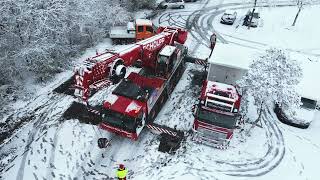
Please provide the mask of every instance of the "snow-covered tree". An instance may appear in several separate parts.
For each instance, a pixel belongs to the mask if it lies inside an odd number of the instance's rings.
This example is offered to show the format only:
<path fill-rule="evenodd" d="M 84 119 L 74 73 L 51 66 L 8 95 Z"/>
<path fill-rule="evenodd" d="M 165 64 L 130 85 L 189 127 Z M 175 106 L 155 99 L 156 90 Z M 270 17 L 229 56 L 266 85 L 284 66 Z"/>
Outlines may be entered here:
<path fill-rule="evenodd" d="M 5 102 L 4 98 L 6 93 L 16 92 L 17 89 L 22 90 L 26 82 L 43 81 L 52 77 L 55 73 L 60 72 L 64 69 L 69 67 L 74 56 L 80 55 L 83 49 L 94 45 L 107 36 L 108 29 L 114 25 L 126 23 L 132 15 L 125 7 L 122 7 L 119 1 L 107 0 L 10 0 L 0 0 L 0 87 L 1 94 L 0 101 Z"/>
<path fill-rule="evenodd" d="M 259 122 L 262 113 L 270 104 L 277 103 L 282 106 L 286 108 L 291 107 L 296 107 L 300 105 L 300 97 L 296 90 L 296 85 L 300 82 L 302 75 L 302 69 L 299 63 L 295 60 L 291 60 L 289 56 L 285 52 L 281 50 L 272 48 L 267 50 L 265 55 L 258 58 L 251 64 L 249 69 L 246 75 L 242 79 L 238 81 L 238 85 L 242 90 L 244 98 L 248 98 L 248 96 L 252 96 L 257 107 L 258 111 L 258 117 L 254 124 L 254 125 Z M 247 111 L 246 109 L 243 110 Z"/>
<path fill-rule="evenodd" d="M 70 57 L 77 54 L 84 48 L 91 46 L 106 36 L 107 29 L 116 24 L 120 24 L 125 22 L 129 19 L 130 15 L 126 9 L 120 6 L 119 1 L 105 0 L 95 0 L 91 1 L 83 0 L 48 0 L 44 1 L 34 0 L 2 0 L 0 3 L 0 50 L 0 85 L 11 84 L 18 79 L 23 81 L 27 78 L 32 78 L 39 80 L 46 78 L 66 67 L 70 61 Z"/>
<path fill-rule="evenodd" d="M 139 9 L 145 9 L 143 8 L 150 9 L 155 8 L 156 2 L 156 0 L 120 0 L 121 4 L 126 7 L 131 11 L 135 11 Z"/>

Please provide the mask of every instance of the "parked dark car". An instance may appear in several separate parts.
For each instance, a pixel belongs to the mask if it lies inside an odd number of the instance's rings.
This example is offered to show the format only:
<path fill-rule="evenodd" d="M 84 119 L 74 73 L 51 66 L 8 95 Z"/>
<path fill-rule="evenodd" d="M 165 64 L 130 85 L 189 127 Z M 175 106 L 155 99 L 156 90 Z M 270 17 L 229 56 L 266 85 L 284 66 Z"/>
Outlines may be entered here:
<path fill-rule="evenodd" d="M 250 27 L 257 27 L 259 23 L 259 19 L 260 17 L 259 13 L 255 12 L 256 13 L 253 13 L 253 17 L 252 15 L 252 12 L 249 10 L 245 16 L 243 23 L 244 26 L 248 26 L 250 25 Z M 251 16 L 252 16 L 252 18 L 251 25 L 250 23 Z"/>
<path fill-rule="evenodd" d="M 224 13 L 221 18 L 220 23 L 224 24 L 231 25 L 233 24 L 237 16 L 237 13 L 235 12 L 228 11 L 224 12 Z"/>

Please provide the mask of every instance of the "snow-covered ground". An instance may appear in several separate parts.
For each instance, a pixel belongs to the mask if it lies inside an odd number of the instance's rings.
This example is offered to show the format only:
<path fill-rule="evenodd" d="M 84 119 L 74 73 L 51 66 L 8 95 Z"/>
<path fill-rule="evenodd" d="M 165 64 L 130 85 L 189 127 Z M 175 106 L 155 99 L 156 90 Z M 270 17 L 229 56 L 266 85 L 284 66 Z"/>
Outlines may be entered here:
<path fill-rule="evenodd" d="M 65 80 L 72 72 L 63 73 L 57 77 L 55 81 L 38 90 L 37 96 L 31 102 L 20 102 L 20 106 L 14 105 L 16 109 L 12 118 L 29 118 L 28 123 L 14 133 L 12 137 L 0 145 L 0 174 L 0 179 L 12 180 L 51 179 L 112 179 L 115 175 L 115 171 L 118 163 L 124 163 L 129 169 L 129 179 L 145 180 L 154 179 L 255 179 L 261 180 L 278 179 L 291 179 L 296 180 L 305 179 L 318 180 L 317 164 L 320 160 L 320 112 L 317 111 L 313 121 L 308 129 L 304 130 L 294 128 L 280 123 L 271 109 L 262 116 L 262 128 L 256 127 L 251 133 L 250 137 L 245 137 L 237 131 L 228 150 L 219 150 L 203 145 L 196 144 L 188 138 L 187 141 L 176 155 L 169 155 L 158 152 L 159 138 L 145 129 L 136 143 L 104 131 L 99 131 L 96 126 L 82 124 L 76 119 L 66 121 L 61 117 L 63 113 L 73 101 L 73 97 L 51 93 L 52 89 Z M 319 60 L 320 56 L 319 44 L 320 38 L 315 32 L 320 32 L 320 27 L 311 17 L 320 17 L 320 6 L 305 7 L 302 11 L 295 27 L 291 26 L 297 7 L 267 7 L 258 9 L 261 14 L 262 26 L 249 30 L 245 27 L 235 25 L 231 26 L 221 25 L 218 20 L 225 9 L 233 9 L 237 11 L 239 17 L 247 11 L 248 6 L 245 2 L 217 1 L 201 0 L 195 3 L 187 3 L 185 10 L 167 10 L 155 18 L 154 22 L 159 25 L 168 25 L 189 28 L 190 34 L 186 43 L 192 56 L 205 58 L 209 53 L 207 46 L 209 37 L 213 31 L 218 33 L 218 44 L 223 43 L 233 44 L 234 48 L 229 53 L 237 53 L 236 46 L 252 48 L 262 51 L 269 47 L 280 47 L 286 49 L 293 57 L 304 63 L 313 63 L 312 67 L 316 70 L 320 68 Z M 191 106 L 196 102 L 200 88 L 194 77 L 202 68 L 192 64 L 188 64 L 187 69 L 167 103 L 157 117 L 156 122 L 170 126 L 177 125 L 178 129 L 187 130 L 191 129 L 193 118 L 191 112 Z M 84 54 L 82 59 L 94 55 L 97 48 L 100 52 L 106 48 L 111 48 L 110 41 L 106 40 L 97 47 L 90 50 Z M 107 137 L 112 139 L 112 146 L 106 149 L 98 149 L 96 142 L 99 137 Z M 109 93 L 111 89 L 106 89 L 95 96 L 97 100 L 103 99 L 103 92 Z M 123 48 L 121 45 L 114 48 Z M 314 76 L 314 82 L 318 82 Z"/>

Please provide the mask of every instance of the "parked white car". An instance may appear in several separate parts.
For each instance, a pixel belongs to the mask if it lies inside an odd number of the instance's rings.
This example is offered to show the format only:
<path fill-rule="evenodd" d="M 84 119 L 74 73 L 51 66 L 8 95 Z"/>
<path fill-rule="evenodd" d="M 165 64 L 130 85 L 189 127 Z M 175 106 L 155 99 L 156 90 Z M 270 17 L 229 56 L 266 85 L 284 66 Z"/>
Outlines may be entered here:
<path fill-rule="evenodd" d="M 227 10 L 228 11 L 225 11 L 221 18 L 220 23 L 224 24 L 231 25 L 234 23 L 237 16 L 237 13 L 235 11 L 231 11 Z"/>
<path fill-rule="evenodd" d="M 164 1 L 163 1 L 159 4 L 159 8 L 165 9 L 170 8 L 178 8 L 182 9 L 185 8 L 184 0 L 166 0 Z"/>

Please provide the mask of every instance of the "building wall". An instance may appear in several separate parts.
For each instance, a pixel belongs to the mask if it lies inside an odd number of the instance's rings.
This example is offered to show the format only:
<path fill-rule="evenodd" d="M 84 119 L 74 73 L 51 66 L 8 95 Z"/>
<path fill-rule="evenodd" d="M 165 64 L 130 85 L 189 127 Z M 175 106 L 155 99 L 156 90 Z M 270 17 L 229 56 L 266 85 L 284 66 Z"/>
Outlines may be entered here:
<path fill-rule="evenodd" d="M 234 85 L 236 81 L 240 79 L 244 76 L 247 71 L 247 70 L 229 67 L 223 66 L 222 65 L 210 64 L 208 72 L 208 76 L 207 79 L 211 81 L 221 82 L 222 83 Z"/>

